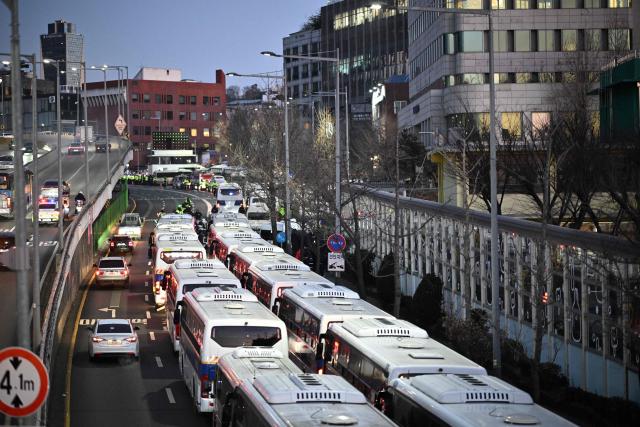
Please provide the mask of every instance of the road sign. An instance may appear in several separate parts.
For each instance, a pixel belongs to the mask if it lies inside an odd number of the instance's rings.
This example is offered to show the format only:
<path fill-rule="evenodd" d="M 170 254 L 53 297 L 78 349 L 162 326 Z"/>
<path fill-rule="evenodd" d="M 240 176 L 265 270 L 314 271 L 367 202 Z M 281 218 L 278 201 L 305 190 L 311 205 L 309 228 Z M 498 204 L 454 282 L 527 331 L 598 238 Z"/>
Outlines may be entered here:
<path fill-rule="evenodd" d="M 340 252 L 346 248 L 346 242 L 345 237 L 341 234 L 332 234 L 328 237 L 327 244 L 328 249 L 332 252 Z"/>
<path fill-rule="evenodd" d="M 11 417 L 23 417 L 31 414 L 38 410 L 43 403 L 49 391 L 49 377 L 46 368 L 39 357 L 27 349 L 19 347 L 9 347 L 0 351 L 0 411 Z"/>
<path fill-rule="evenodd" d="M 281 244 L 285 242 L 286 238 L 286 236 L 284 232 L 278 232 L 275 239 L 276 243 Z"/>
<path fill-rule="evenodd" d="M 119 115 L 114 124 L 115 128 L 119 134 L 120 135 L 122 135 L 123 132 L 126 127 L 126 123 L 122 116 L 123 115 Z"/>
<path fill-rule="evenodd" d="M 56 103 L 56 96 L 49 96 L 48 100 L 50 104 L 52 104 Z"/>
<path fill-rule="evenodd" d="M 345 272 L 345 262 L 344 255 L 338 251 L 334 253 L 328 253 L 328 271 L 341 272 Z"/>

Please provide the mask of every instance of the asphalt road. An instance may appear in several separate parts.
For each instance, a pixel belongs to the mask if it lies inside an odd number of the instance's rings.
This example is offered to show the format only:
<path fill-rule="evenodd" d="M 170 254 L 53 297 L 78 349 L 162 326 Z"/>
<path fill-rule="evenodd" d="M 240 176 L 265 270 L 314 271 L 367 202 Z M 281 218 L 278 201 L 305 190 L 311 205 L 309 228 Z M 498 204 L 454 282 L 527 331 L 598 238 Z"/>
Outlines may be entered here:
<path fill-rule="evenodd" d="M 159 311 L 155 308 L 151 285 L 153 269 L 147 257 L 147 239 L 154 226 L 155 215 L 163 206 L 168 211 L 184 200 L 187 194 L 155 187 L 130 186 L 130 195 L 134 211 L 149 219 L 145 223 L 142 240 L 136 242 L 130 269 L 132 275 L 128 289 L 119 286 L 102 288 L 94 283 L 88 286 L 79 321 L 71 368 L 70 417 L 72 426 L 141 426 L 164 425 L 203 426 L 211 424 L 210 416 L 195 413 L 194 404 L 181 378 L 177 363 L 177 356 L 172 350 L 167 330 L 164 310 Z M 104 359 L 91 362 L 88 356 L 88 326 L 100 318 L 130 318 L 139 327 L 140 351 L 139 361 L 127 357 Z M 50 410 L 50 426 L 63 425 L 64 413 L 63 405 L 54 405 Z M 50 396 L 62 396 L 66 385 L 59 382 L 53 384 Z M 205 212 L 205 202 L 189 194 L 197 208 Z M 76 319 L 73 314 L 67 327 L 67 331 L 74 326 Z M 56 370 L 66 370 L 67 366 L 57 366 Z"/>
<path fill-rule="evenodd" d="M 72 142 L 72 137 L 63 137 L 63 153 L 62 157 L 63 165 L 62 169 L 63 177 L 71 186 L 72 199 L 78 191 L 83 191 L 87 196 L 96 194 L 97 190 L 102 186 L 107 175 L 106 153 L 96 153 L 91 146 L 89 152 L 89 162 L 90 178 L 88 190 L 85 188 L 84 155 L 67 155 L 66 147 Z M 0 271 L 0 286 L 3 296 L 0 300 L 0 348 L 16 344 L 16 318 L 15 314 L 16 300 L 16 282 L 15 271 Z M 58 234 L 57 227 L 49 225 L 45 226 L 41 225 L 39 229 L 40 245 L 40 270 L 43 275 L 47 263 L 54 252 Z M 48 179 L 57 179 L 57 162 L 39 171 L 39 186 Z M 0 231 L 15 231 L 15 220 L 0 220 Z M 121 156 L 117 142 L 113 139 L 111 156 L 114 160 Z M 55 149 L 56 145 L 55 136 L 46 136 L 46 143 Z M 29 212 L 27 224 L 27 236 L 33 235 L 33 230 Z M 111 167 L 115 167 L 112 161 Z"/>

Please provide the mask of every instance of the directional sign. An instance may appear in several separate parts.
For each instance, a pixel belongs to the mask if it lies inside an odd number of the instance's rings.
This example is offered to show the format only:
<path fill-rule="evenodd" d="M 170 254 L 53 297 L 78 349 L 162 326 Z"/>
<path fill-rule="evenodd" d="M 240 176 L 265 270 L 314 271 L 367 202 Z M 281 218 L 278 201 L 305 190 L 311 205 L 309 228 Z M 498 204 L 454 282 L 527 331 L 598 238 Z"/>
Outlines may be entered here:
<path fill-rule="evenodd" d="M 9 347 L 0 351 L 0 411 L 11 417 L 22 417 L 27 416 L 37 411 L 44 401 L 49 391 L 49 377 L 46 368 L 39 357 L 27 349 L 19 347 Z"/>
<path fill-rule="evenodd" d="M 345 262 L 343 254 L 339 252 L 334 253 L 328 253 L 328 271 L 332 271 L 341 272 L 345 271 Z"/>
<path fill-rule="evenodd" d="M 345 249 L 346 245 L 346 241 L 343 235 L 339 234 L 332 234 L 328 237 L 327 244 L 327 248 L 332 252 L 340 252 Z"/>
<path fill-rule="evenodd" d="M 124 130 L 126 127 L 126 123 L 122 115 L 119 115 L 114 124 L 116 130 L 118 131 L 119 135 L 122 135 Z"/>
<path fill-rule="evenodd" d="M 285 242 L 286 238 L 286 236 L 284 232 L 278 232 L 276 235 L 275 239 L 276 243 L 281 244 Z"/>

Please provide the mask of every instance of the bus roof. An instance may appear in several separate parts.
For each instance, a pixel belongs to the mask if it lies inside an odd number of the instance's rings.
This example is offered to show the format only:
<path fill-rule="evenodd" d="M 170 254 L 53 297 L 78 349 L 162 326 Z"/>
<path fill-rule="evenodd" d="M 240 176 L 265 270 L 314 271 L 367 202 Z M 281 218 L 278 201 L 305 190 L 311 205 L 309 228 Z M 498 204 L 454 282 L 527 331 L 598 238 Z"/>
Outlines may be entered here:
<path fill-rule="evenodd" d="M 191 221 L 193 220 L 193 216 L 189 214 L 168 213 L 166 213 L 161 216 L 158 222 L 160 222 L 166 220 L 187 220 Z"/>
<path fill-rule="evenodd" d="M 239 388 L 255 405 L 260 412 L 274 425 L 306 426 L 321 425 L 357 425 L 378 427 L 395 425 L 384 415 L 368 404 L 364 396 L 354 387 L 341 377 L 329 375 L 303 374 L 289 374 L 283 375 L 257 376 L 253 379 L 247 379 L 243 381 Z"/>
<path fill-rule="evenodd" d="M 159 232 L 156 236 L 156 242 L 162 242 L 163 245 L 165 242 L 188 241 L 199 241 L 198 235 L 194 232 L 176 232 L 171 231 L 167 232 Z"/>
<path fill-rule="evenodd" d="M 312 271 L 280 270 L 257 271 L 250 269 L 252 273 L 261 278 L 270 284 L 300 286 L 298 285 L 317 284 L 331 287 L 335 287 L 334 283 Z"/>
<path fill-rule="evenodd" d="M 349 319 L 340 324 L 332 324 L 328 328 L 332 333 L 346 341 L 352 348 L 356 348 L 379 366 L 386 370 L 390 379 L 395 379 L 401 375 L 434 374 L 444 373 L 486 375 L 486 369 L 439 342 L 429 338 L 426 331 L 406 321 L 394 318 L 364 318 L 362 319 Z"/>
<path fill-rule="evenodd" d="M 574 424 L 534 403 L 529 394 L 495 377 L 484 375 L 468 375 L 440 374 L 438 375 L 423 375 L 410 378 L 397 379 L 391 382 L 392 390 L 411 400 L 449 425 L 460 427 L 485 426 L 524 425 L 551 426 L 574 426 Z"/>
<path fill-rule="evenodd" d="M 162 243 L 157 245 L 159 251 L 179 251 L 183 250 L 187 251 L 200 250 L 204 252 L 205 250 L 203 246 L 197 239 L 195 240 L 177 239 L 159 242 Z"/>
<path fill-rule="evenodd" d="M 273 314 L 270 310 L 260 303 L 254 295 L 246 289 L 238 288 L 198 288 L 186 294 L 183 301 L 193 306 L 200 317 L 210 326 L 214 324 L 227 325 L 245 324 L 249 321 L 253 325 L 281 327 L 286 330 L 282 321 Z"/>
<path fill-rule="evenodd" d="M 260 275 L 268 273 L 265 272 L 286 271 L 311 271 L 310 267 L 294 257 L 287 254 L 282 254 L 272 259 L 261 260 L 252 264 L 251 271 Z"/>
<path fill-rule="evenodd" d="M 233 352 L 222 357 L 218 362 L 220 369 L 224 370 L 228 379 L 237 387 L 243 380 L 253 378 L 259 375 L 270 375 L 296 373 L 303 373 L 289 358 L 287 354 L 283 354 L 278 349 L 272 348 L 248 347 L 236 348 Z"/>
<path fill-rule="evenodd" d="M 180 284 L 195 284 L 193 283 L 212 285 L 210 286 L 223 285 L 232 286 L 237 288 L 241 287 L 239 280 L 225 266 L 222 262 L 216 259 L 200 260 L 191 260 L 185 259 L 183 260 L 176 260 L 169 268 L 172 274 Z"/>
<path fill-rule="evenodd" d="M 220 212 L 218 213 L 212 214 L 212 222 L 234 220 L 245 220 L 246 222 L 247 218 L 246 215 L 236 212 Z"/>
<path fill-rule="evenodd" d="M 315 316 L 319 319 L 325 318 L 328 322 L 341 321 L 352 318 L 370 317 L 389 318 L 393 318 L 393 316 L 371 304 L 359 298 L 358 294 L 342 286 L 331 286 L 313 283 L 301 285 L 288 289 L 283 292 L 284 298 L 299 306 Z"/>

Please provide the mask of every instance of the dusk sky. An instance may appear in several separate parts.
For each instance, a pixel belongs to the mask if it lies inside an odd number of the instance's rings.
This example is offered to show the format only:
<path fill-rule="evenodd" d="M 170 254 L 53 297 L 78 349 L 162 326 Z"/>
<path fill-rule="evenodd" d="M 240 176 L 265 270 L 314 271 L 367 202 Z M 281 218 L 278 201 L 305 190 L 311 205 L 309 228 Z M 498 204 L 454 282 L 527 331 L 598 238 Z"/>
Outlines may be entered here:
<path fill-rule="evenodd" d="M 282 37 L 299 30 L 308 17 L 317 12 L 327 0 L 109 0 L 20 0 L 20 21 L 21 53 L 28 54 L 35 52 L 40 56 L 40 35 L 46 33 L 48 23 L 61 19 L 75 23 L 77 32 L 85 35 L 85 56 L 88 65 L 109 64 L 128 65 L 130 77 L 142 66 L 181 68 L 183 78 L 212 82 L 215 77 L 214 70 L 220 68 L 226 72 L 253 73 L 282 69 L 282 60 L 260 56 L 259 52 L 265 50 L 282 51 Z M 10 15 L 5 5 L 0 5 L 0 52 L 10 52 Z M 249 79 L 229 78 L 226 85 L 246 86 L 253 82 Z M 88 73 L 88 81 L 98 80 L 101 75 Z"/>

